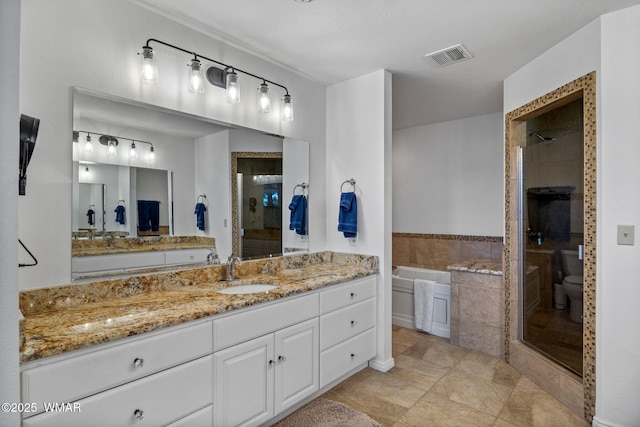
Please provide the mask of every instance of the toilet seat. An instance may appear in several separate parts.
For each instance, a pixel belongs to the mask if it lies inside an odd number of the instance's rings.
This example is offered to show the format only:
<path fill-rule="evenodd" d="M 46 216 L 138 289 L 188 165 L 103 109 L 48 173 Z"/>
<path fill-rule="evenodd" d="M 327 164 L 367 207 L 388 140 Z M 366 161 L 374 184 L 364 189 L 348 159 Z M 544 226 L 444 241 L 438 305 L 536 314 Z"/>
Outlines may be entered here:
<path fill-rule="evenodd" d="M 563 281 L 569 284 L 579 285 L 582 286 L 583 284 L 583 276 L 581 275 L 569 275 L 571 276 L 566 276 Z"/>

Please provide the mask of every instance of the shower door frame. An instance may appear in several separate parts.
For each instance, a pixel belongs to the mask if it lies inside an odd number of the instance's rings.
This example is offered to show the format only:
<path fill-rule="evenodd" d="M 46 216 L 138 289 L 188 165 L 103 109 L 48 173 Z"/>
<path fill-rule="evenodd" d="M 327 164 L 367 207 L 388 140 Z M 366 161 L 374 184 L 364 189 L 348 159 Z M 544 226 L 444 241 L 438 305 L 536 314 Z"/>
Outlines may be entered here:
<path fill-rule="evenodd" d="M 584 418 L 590 422 L 595 412 L 595 344 L 596 232 L 596 76 L 595 70 L 506 114 L 505 119 L 505 242 L 503 260 L 504 265 L 505 309 L 505 360 L 510 363 L 548 392 L 574 410 L 582 403 Z M 526 146 L 526 120 L 581 98 L 583 102 L 584 172 L 584 260 L 583 309 L 584 313 L 583 334 L 583 374 L 582 381 L 570 371 L 551 361 L 537 363 L 541 358 L 519 341 L 519 319 L 521 311 L 519 293 L 521 266 L 519 250 L 521 243 L 522 212 L 519 212 L 519 184 L 517 147 Z M 542 378 L 554 377 L 556 382 L 553 386 L 536 381 L 537 377 Z M 581 396 L 574 395 L 581 391 Z"/>

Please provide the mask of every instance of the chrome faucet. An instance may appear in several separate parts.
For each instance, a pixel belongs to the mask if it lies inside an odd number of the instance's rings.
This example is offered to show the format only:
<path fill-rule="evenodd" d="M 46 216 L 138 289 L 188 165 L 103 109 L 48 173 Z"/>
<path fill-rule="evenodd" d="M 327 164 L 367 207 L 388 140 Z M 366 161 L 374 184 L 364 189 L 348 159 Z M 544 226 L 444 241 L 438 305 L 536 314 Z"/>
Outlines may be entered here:
<path fill-rule="evenodd" d="M 240 266 L 241 264 L 241 260 L 239 257 L 235 256 L 229 256 L 229 257 L 226 263 L 226 279 L 227 281 L 231 281 L 235 279 L 235 269 L 236 265 Z"/>

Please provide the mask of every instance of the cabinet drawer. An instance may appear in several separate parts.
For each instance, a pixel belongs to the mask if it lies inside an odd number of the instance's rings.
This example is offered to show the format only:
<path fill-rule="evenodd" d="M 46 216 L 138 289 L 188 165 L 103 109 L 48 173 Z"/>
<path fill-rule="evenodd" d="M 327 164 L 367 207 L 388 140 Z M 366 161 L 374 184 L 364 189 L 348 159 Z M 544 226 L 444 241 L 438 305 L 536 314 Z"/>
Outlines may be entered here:
<path fill-rule="evenodd" d="M 368 276 L 366 278 L 355 280 L 346 284 L 337 286 L 336 288 L 322 291 L 320 297 L 320 309 L 322 314 L 368 299 L 376 295 L 377 276 Z"/>
<path fill-rule="evenodd" d="M 376 328 L 372 328 L 356 336 L 321 353 L 320 358 L 320 387 L 322 388 L 346 374 L 374 357 L 376 353 Z"/>
<path fill-rule="evenodd" d="M 207 427 L 213 425 L 213 404 L 206 407 L 175 422 L 168 425 L 167 427 Z"/>
<path fill-rule="evenodd" d="M 130 342 L 120 345 L 26 370 L 22 372 L 22 401 L 38 403 L 38 409 L 42 409 L 42 402 L 69 402 L 107 389 L 212 353 L 212 322 L 206 322 Z"/>
<path fill-rule="evenodd" d="M 368 300 L 337 310 L 320 317 L 320 347 L 321 351 L 352 337 L 376 325 L 376 298 L 370 298 Z"/>
<path fill-rule="evenodd" d="M 200 409 L 212 404 L 213 396 L 212 383 L 213 355 L 204 357 L 116 388 L 98 394 L 79 401 L 80 411 L 75 412 L 45 413 L 23 420 L 23 427 L 45 427 L 127 426 L 136 424 L 154 426 L 166 425 L 182 418 Z M 142 419 L 136 418 L 136 413 L 142 415 Z"/>
<path fill-rule="evenodd" d="M 213 319 L 214 337 L 214 352 L 231 346 L 275 331 L 286 327 L 318 316 L 319 306 L 317 293 L 305 296 L 250 310 L 218 319 Z"/>

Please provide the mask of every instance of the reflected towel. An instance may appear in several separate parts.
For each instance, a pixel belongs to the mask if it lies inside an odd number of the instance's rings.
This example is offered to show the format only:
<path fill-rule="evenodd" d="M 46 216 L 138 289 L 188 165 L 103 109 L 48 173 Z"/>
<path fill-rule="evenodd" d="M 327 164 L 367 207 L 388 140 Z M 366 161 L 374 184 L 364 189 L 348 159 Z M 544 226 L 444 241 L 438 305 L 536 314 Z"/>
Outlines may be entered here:
<path fill-rule="evenodd" d="M 294 195 L 290 204 L 289 203 L 289 208 L 291 212 L 290 217 L 290 223 L 289 230 L 295 230 L 297 234 L 302 235 L 307 235 L 307 219 L 306 221 L 307 213 L 307 201 L 306 196 L 302 195 Z"/>
<path fill-rule="evenodd" d="M 352 238 L 357 236 L 357 201 L 356 194 L 353 192 L 341 193 L 338 223 L 338 231 L 342 231 L 346 238 Z"/>
<path fill-rule="evenodd" d="M 195 206 L 194 214 L 196 215 L 196 224 L 197 228 L 201 230 L 205 230 L 205 216 L 206 206 L 202 203 L 197 203 Z"/>
<path fill-rule="evenodd" d="M 433 313 L 435 289 L 436 282 L 431 280 L 415 279 L 414 282 L 414 297 L 415 319 L 415 325 L 416 329 L 429 333 L 431 332 L 433 317 Z"/>
<path fill-rule="evenodd" d="M 118 205 L 114 211 L 116 213 L 116 217 L 115 221 L 119 223 L 120 224 L 125 224 L 125 207 L 121 205 Z"/>
<path fill-rule="evenodd" d="M 140 231 L 149 231 L 147 230 L 158 231 L 159 229 L 159 207 L 160 201 L 137 200 L 138 212 L 138 226 Z"/>
<path fill-rule="evenodd" d="M 86 216 L 88 217 L 88 224 L 90 225 L 94 225 L 95 221 L 94 219 L 95 217 L 95 212 L 93 209 L 89 209 L 87 212 Z"/>

